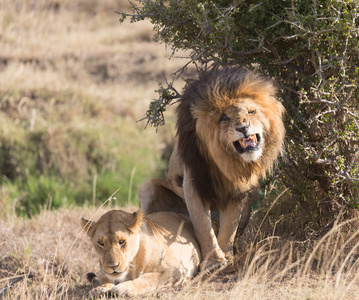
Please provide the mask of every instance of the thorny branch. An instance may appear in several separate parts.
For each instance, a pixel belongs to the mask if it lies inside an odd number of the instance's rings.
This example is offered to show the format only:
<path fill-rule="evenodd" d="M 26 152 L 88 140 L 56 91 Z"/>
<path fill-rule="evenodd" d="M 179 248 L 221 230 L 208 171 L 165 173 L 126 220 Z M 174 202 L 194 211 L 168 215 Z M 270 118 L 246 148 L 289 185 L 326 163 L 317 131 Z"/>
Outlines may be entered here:
<path fill-rule="evenodd" d="M 174 99 L 180 98 L 180 94 L 173 86 L 173 82 L 170 83 L 166 82 L 167 86 L 168 87 L 164 87 L 160 82 L 160 88 L 155 91 L 159 94 L 159 98 L 154 100 L 150 102 L 150 107 L 146 112 L 145 117 L 139 120 L 138 122 L 143 120 L 147 120 L 145 127 L 150 126 L 156 127 L 156 131 L 160 125 L 161 126 L 165 124 L 164 112 L 166 111 L 166 107 L 171 104 Z"/>

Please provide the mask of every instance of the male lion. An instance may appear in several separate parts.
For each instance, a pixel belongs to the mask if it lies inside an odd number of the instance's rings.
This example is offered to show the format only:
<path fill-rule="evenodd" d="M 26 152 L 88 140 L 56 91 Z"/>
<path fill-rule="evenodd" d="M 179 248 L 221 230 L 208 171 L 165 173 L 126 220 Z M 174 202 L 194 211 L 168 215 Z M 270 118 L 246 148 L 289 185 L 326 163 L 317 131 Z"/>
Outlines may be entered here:
<path fill-rule="evenodd" d="M 106 213 L 96 222 L 81 219 L 82 225 L 89 235 L 99 257 L 101 270 L 98 275 L 100 286 L 96 287 L 90 291 L 90 297 L 99 297 L 107 293 L 118 296 L 125 295 L 131 296 L 155 290 L 169 284 L 182 283 L 189 279 L 197 273 L 200 260 L 200 250 L 195 238 L 192 225 L 188 217 L 170 212 L 158 212 L 144 217 L 141 209 L 133 214 L 119 210 L 113 210 Z"/>
<path fill-rule="evenodd" d="M 282 117 L 284 110 L 282 105 L 275 97 L 276 89 L 271 80 L 258 75 L 246 69 L 232 68 L 225 68 L 202 74 L 199 79 L 192 82 L 185 90 L 179 102 L 177 110 L 177 132 L 178 140 L 169 163 L 168 180 L 152 179 L 145 182 L 139 187 L 139 196 L 140 206 L 146 214 L 151 212 L 164 210 L 185 212 L 187 208 L 200 246 L 203 258 L 207 266 L 223 262 L 232 255 L 233 245 L 236 234 L 241 234 L 248 222 L 250 215 L 250 204 L 252 196 L 256 194 L 259 178 L 264 176 L 272 167 L 282 149 L 285 132 Z M 214 211 L 219 211 L 219 232 L 217 238 L 212 228 L 210 220 L 215 218 Z M 181 197 L 187 205 L 182 205 Z"/>

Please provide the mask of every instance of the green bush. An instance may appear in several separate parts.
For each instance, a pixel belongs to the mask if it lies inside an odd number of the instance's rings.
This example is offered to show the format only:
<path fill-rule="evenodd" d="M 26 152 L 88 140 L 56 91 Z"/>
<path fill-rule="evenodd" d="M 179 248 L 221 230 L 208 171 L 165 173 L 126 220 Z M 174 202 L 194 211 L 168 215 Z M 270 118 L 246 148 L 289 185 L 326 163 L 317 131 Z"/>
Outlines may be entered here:
<path fill-rule="evenodd" d="M 280 180 L 279 188 L 289 187 L 291 194 L 286 196 L 287 205 L 278 208 L 278 214 L 291 215 L 296 221 L 299 217 L 305 224 L 315 224 L 319 227 L 336 217 L 339 211 L 347 212 L 350 208 L 359 207 L 359 113 L 359 15 L 358 11 L 359 1 L 299 0 L 211 1 L 143 0 L 132 3 L 133 14 L 122 14 L 122 18 L 130 17 L 133 22 L 148 19 L 153 23 L 156 39 L 169 45 L 175 54 L 179 49 L 189 51 L 188 61 L 184 65 L 184 69 L 191 63 L 196 65 L 198 72 L 227 65 L 236 65 L 248 67 L 275 79 L 280 90 L 280 96 L 286 109 L 286 159 L 279 162 L 280 171 L 277 176 Z M 152 102 L 146 116 L 149 125 L 157 126 L 161 124 L 161 118 L 166 106 L 179 96 L 173 85 L 159 89 L 160 98 Z M 182 70 L 175 75 L 180 76 Z"/>

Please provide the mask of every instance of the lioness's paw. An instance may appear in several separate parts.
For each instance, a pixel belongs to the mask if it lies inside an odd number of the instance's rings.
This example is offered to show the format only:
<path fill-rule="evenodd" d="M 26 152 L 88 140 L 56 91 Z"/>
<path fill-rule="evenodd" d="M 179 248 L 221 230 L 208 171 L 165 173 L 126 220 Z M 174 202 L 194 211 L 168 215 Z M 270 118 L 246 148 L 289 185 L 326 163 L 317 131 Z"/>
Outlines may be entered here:
<path fill-rule="evenodd" d="M 115 296 L 130 296 L 135 295 L 135 292 L 132 286 L 128 283 L 121 283 L 117 285 L 115 285 L 112 289 L 112 294 Z"/>
<path fill-rule="evenodd" d="M 92 289 L 89 293 L 89 297 L 92 298 L 99 298 L 106 295 L 111 292 L 112 289 L 114 285 L 112 284 L 105 284 Z"/>

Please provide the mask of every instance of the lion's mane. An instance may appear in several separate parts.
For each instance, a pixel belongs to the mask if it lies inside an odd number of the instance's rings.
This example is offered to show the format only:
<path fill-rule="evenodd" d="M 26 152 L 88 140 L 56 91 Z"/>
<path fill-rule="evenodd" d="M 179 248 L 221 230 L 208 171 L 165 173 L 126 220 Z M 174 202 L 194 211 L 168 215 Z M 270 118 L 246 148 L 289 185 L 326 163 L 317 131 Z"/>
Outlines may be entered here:
<path fill-rule="evenodd" d="M 244 194 L 257 186 L 259 178 L 265 176 L 266 172 L 271 170 L 273 165 L 282 149 L 285 132 L 282 117 L 284 110 L 283 106 L 275 97 L 276 89 L 272 81 L 267 78 L 258 75 L 246 69 L 236 68 L 225 68 L 220 70 L 214 70 L 203 74 L 186 88 L 180 100 L 177 110 L 177 120 L 178 152 L 185 166 L 191 172 L 194 187 L 203 201 L 207 201 L 214 207 L 225 207 L 228 201 L 239 201 Z M 229 106 L 237 104 L 239 98 L 249 98 L 259 106 L 269 125 L 269 130 L 263 133 L 264 138 L 263 153 L 259 159 L 248 163 L 241 159 L 240 155 L 232 155 L 216 142 L 220 130 L 218 122 L 208 122 L 205 116 L 209 114 L 219 113 Z"/>

